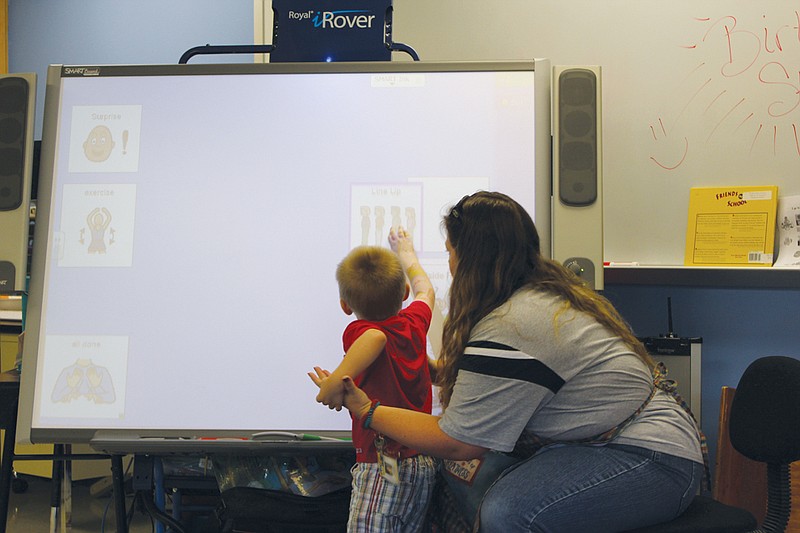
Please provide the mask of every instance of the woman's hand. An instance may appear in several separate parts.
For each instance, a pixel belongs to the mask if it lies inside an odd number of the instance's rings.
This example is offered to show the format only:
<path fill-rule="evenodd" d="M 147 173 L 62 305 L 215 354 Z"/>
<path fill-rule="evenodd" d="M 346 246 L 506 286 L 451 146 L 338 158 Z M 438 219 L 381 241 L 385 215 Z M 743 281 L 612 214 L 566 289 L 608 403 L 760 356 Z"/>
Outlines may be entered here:
<path fill-rule="evenodd" d="M 374 413 L 370 428 L 408 447 L 430 455 L 447 459 L 465 460 L 481 457 L 488 449 L 459 441 L 443 432 L 438 423 L 440 417 L 408 409 L 381 405 Z M 360 424 L 372 406 L 372 401 L 363 390 L 357 387 L 350 376 L 344 376 L 342 380 L 344 387 L 343 404 Z M 331 373 L 319 367 L 314 367 L 315 373 L 307 373 L 313 381 L 319 386 Z"/>
<path fill-rule="evenodd" d="M 350 376 L 344 376 L 342 380 L 344 387 L 343 404 L 356 419 L 361 419 L 367 414 L 371 406 L 371 400 L 364 391 L 357 387 Z M 330 372 L 320 367 L 314 367 L 315 373 L 308 372 L 308 375 L 317 386 L 321 386 L 322 382 L 330 376 Z"/>

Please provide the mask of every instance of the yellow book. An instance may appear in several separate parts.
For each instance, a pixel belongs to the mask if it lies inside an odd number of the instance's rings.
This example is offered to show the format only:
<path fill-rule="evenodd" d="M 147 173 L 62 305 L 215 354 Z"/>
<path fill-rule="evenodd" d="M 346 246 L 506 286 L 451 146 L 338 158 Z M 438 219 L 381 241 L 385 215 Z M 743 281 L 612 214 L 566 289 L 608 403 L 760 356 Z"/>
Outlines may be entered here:
<path fill-rule="evenodd" d="M 775 226 L 777 203 L 777 186 L 757 186 L 705 187 L 691 188 L 684 264 L 688 266 L 736 266 L 771 267 L 773 262 Z"/>

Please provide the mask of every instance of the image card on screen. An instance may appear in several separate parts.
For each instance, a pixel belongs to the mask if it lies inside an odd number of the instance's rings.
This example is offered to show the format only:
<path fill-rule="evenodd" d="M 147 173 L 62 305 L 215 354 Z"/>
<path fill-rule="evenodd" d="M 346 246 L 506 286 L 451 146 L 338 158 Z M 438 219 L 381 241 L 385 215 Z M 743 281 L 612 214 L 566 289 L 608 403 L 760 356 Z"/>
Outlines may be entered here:
<path fill-rule="evenodd" d="M 70 419 L 93 418 L 121 418 L 124 413 L 128 348 L 128 337 L 121 336 L 69 335 L 49 335 L 46 341 L 47 359 L 43 368 L 41 386 L 46 393 L 41 395 L 40 413 L 43 418 L 53 417 Z"/>
<path fill-rule="evenodd" d="M 71 184 L 64 185 L 58 261 L 60 267 L 127 267 L 132 264 L 136 190 L 136 184 Z"/>
<path fill-rule="evenodd" d="M 108 106 L 73 106 L 72 111 L 69 158 L 69 172 L 137 172 L 139 163 L 139 140 L 141 128 L 141 117 L 142 105 L 110 105 Z"/>
<path fill-rule="evenodd" d="M 417 184 L 383 184 L 359 184 L 351 186 L 351 246 L 370 245 L 388 247 L 388 236 L 390 228 L 402 226 L 410 233 L 415 241 L 419 240 L 418 214 L 422 208 L 421 186 Z"/>

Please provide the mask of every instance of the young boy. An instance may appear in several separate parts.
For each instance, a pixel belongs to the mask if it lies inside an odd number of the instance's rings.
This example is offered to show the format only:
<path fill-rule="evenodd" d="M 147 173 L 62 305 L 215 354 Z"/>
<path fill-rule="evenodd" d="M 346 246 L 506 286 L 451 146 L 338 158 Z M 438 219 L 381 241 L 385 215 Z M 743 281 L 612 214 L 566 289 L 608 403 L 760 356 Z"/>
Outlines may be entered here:
<path fill-rule="evenodd" d="M 433 286 L 418 261 L 410 235 L 401 227 L 389 230 L 389 245 L 395 253 L 381 247 L 361 246 L 351 251 L 338 266 L 336 276 L 339 285 L 341 309 L 349 315 L 354 313 L 357 319 L 348 325 L 343 335 L 345 359 L 320 385 L 317 401 L 336 409 L 341 409 L 344 389 L 342 378 L 349 375 L 372 398 L 384 405 L 403 407 L 430 413 L 432 401 L 431 381 L 426 350 L 426 335 L 430 324 L 435 295 Z M 353 477 L 348 532 L 417 532 L 422 528 L 437 469 L 433 459 L 385 438 L 369 429 L 366 421 L 354 419 L 352 429 L 357 463 L 352 470 Z M 415 300 L 402 310 L 402 304 L 409 294 L 407 274 Z"/>

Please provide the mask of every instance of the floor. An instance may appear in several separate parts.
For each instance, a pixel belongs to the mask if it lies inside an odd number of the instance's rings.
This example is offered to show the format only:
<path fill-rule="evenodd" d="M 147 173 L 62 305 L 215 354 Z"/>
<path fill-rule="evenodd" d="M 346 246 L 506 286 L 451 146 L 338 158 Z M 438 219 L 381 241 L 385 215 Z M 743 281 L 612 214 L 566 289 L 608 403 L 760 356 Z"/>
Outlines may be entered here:
<path fill-rule="evenodd" d="M 43 533 L 51 531 L 51 480 L 33 476 L 21 476 L 22 481 L 27 482 L 27 489 L 22 493 L 11 493 L 6 531 L 10 533 Z M 74 533 L 100 533 L 117 531 L 113 499 L 109 491 L 93 496 L 91 487 L 96 480 L 73 481 L 71 527 L 67 528 L 59 526 L 56 531 L 66 531 Z M 159 530 L 142 504 L 135 504 L 132 492 L 125 497 L 131 518 L 129 529 L 129 533 L 149 533 L 157 531 L 165 531 L 167 527 L 161 526 Z M 210 533 L 219 531 L 219 526 L 213 514 L 213 506 L 209 505 L 203 506 L 204 511 L 192 513 L 188 512 L 183 520 L 186 533 Z"/>

